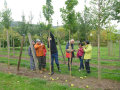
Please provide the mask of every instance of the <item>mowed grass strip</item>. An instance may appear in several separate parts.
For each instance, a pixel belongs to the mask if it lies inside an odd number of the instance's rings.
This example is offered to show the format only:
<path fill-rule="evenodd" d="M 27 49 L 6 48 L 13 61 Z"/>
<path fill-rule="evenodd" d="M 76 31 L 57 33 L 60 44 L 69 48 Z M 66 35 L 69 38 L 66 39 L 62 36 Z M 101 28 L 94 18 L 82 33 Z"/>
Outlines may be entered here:
<path fill-rule="evenodd" d="M 30 78 L 22 76 L 18 76 L 13 74 L 8 74 L 0 72 L 0 90 L 85 90 L 83 89 L 70 87 L 67 85 L 63 85 L 58 83 L 46 81 L 47 80 L 43 80 L 39 78 Z"/>

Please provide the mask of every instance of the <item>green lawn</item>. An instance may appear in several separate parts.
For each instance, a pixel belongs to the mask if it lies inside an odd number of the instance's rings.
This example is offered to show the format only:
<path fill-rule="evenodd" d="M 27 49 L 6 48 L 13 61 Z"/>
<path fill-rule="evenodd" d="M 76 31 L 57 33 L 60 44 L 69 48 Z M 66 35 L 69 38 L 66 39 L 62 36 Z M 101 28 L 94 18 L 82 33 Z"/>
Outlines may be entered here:
<path fill-rule="evenodd" d="M 119 69 L 114 69 L 110 70 L 112 69 L 102 68 L 102 72 L 101 77 L 105 79 L 108 79 L 120 81 L 120 74 L 119 75 L 117 74 L 109 74 L 112 73 L 120 73 L 120 71 Z M 93 77 L 97 78 L 97 73 L 98 69 L 96 67 L 92 67 L 91 65 L 91 74 L 87 74 L 85 70 L 84 70 L 80 72 L 78 72 L 78 70 L 79 66 L 72 66 L 72 75 L 78 77 L 82 76 L 86 76 L 87 75 L 89 77 Z M 69 75 L 69 73 L 67 65 L 61 64 L 60 66 L 61 68 L 61 72 L 62 70 L 61 74 L 65 74 Z M 21 60 L 21 66 L 23 67 L 30 68 L 30 64 L 28 60 Z M 10 59 L 10 65 L 15 65 L 16 67 L 17 63 L 17 60 L 15 59 Z M 7 58 L 5 57 L 0 57 L 0 63 L 7 63 Z M 55 66 L 55 72 L 58 73 L 60 73 L 57 71 L 56 64 Z M 47 70 L 49 70 L 49 65 L 47 62 Z"/>
<path fill-rule="evenodd" d="M 120 60 L 118 56 L 119 54 L 119 47 L 120 46 L 116 45 L 115 52 L 115 56 L 108 56 L 108 48 L 106 47 L 101 47 L 101 59 L 106 59 L 106 61 L 101 60 L 103 61 L 101 61 L 101 65 L 110 66 L 115 66 L 120 67 L 120 63 L 119 61 L 114 61 L 115 60 Z M 119 78 L 120 74 L 119 74 L 120 72 L 120 68 L 119 69 L 115 68 L 117 69 L 112 69 L 112 70 L 108 68 L 102 68 L 102 78 L 115 80 L 120 81 L 120 76 Z M 78 77 L 87 75 L 85 71 L 79 72 L 78 73 L 78 68 L 80 67 L 76 66 L 72 66 L 72 74 L 73 76 L 77 76 Z M 92 60 L 89 62 L 92 64 L 96 64 L 96 66 L 98 62 L 97 61 L 97 47 L 93 47 L 92 54 Z M 89 75 L 87 76 L 90 77 L 97 77 L 97 67 L 95 67 L 91 66 L 91 71 L 93 72 Z M 67 65 L 61 64 L 60 67 L 61 65 L 62 74 L 68 74 L 69 76 L 69 72 L 67 66 Z M 29 68 L 30 64 L 29 66 L 29 61 L 25 60 L 22 60 L 21 62 L 21 66 L 24 67 L 25 67 Z M 28 57 L 27 47 L 24 47 L 24 48 L 23 52 L 22 57 L 27 57 L 28 59 L 29 55 Z M 17 65 L 17 61 L 19 60 L 16 59 L 10 59 L 10 64 L 13 65 Z M 7 63 L 7 58 L 4 57 L 0 57 L 0 63 Z M 2 47 L 2 52 L 1 50 L 0 55 L 7 55 L 7 51 L 6 47 L 4 50 Z M 15 49 L 15 56 L 19 56 L 20 48 L 21 47 L 19 47 Z M 79 63 L 79 59 L 77 58 L 76 58 L 72 61 L 75 62 Z M 62 49 L 65 54 L 65 45 L 62 45 Z M 62 56 L 61 52 L 60 51 L 58 46 L 58 50 L 59 56 Z M 11 51 L 10 55 L 13 55 L 12 49 L 11 47 Z M 49 71 L 49 65 L 47 62 L 47 68 Z M 74 46 L 76 50 L 78 47 L 77 45 Z M 58 59 L 63 61 L 63 58 L 61 57 L 62 58 L 58 57 L 60 58 Z M 56 68 L 55 67 L 55 71 L 58 73 Z M 110 74 L 112 73 L 119 73 L 117 74 Z M 114 60 L 112 61 L 108 61 L 110 60 L 108 59 Z M 49 57 L 46 58 L 49 59 Z M 76 51 L 75 54 L 76 56 Z M 67 62 L 67 59 L 66 60 Z"/>
<path fill-rule="evenodd" d="M 82 90 L 84 89 L 76 88 L 72 88 L 67 85 L 62 85 L 58 83 L 52 82 L 51 82 L 37 78 L 31 78 L 20 76 L 15 75 L 11 74 L 7 74 L 0 72 L 0 90 L 67 90 L 65 89 L 70 90 Z"/>

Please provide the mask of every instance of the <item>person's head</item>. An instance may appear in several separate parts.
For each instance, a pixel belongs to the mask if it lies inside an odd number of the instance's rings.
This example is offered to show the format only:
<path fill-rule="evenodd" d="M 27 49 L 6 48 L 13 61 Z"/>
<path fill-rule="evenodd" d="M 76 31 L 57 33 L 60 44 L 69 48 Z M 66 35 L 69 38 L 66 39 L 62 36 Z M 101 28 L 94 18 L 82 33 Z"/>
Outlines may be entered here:
<path fill-rule="evenodd" d="M 35 43 L 36 42 L 32 41 L 32 45 L 35 45 Z"/>
<path fill-rule="evenodd" d="M 91 43 L 87 40 L 86 42 L 85 40 L 85 45 L 87 45 Z"/>
<path fill-rule="evenodd" d="M 36 39 L 36 43 L 39 44 L 41 44 L 40 39 Z"/>
<path fill-rule="evenodd" d="M 72 44 L 74 44 L 75 40 L 74 42 L 74 39 L 71 39 L 70 42 Z"/>
<path fill-rule="evenodd" d="M 79 43 L 79 47 L 80 49 L 83 45 L 83 43 Z"/>

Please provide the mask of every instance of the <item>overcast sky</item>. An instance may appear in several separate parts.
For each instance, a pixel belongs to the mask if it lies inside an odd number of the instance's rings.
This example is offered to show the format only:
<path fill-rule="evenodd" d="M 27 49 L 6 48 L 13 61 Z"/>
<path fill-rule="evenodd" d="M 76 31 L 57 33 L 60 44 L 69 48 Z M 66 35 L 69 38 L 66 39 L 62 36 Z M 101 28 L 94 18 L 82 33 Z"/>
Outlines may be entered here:
<path fill-rule="evenodd" d="M 46 1 L 47 0 L 5 0 L 7 1 L 7 5 L 9 9 L 10 8 L 12 12 L 12 17 L 14 21 L 21 21 L 21 18 L 23 11 L 26 17 L 26 21 L 29 21 L 29 18 L 28 18 L 30 14 L 31 11 L 34 17 L 33 19 L 33 23 L 35 23 L 39 22 L 39 20 L 44 22 L 45 22 L 45 19 L 42 13 L 42 6 L 45 5 Z M 62 20 L 61 16 L 60 9 L 61 8 L 65 6 L 65 4 L 64 4 L 66 0 L 52 0 L 52 4 L 54 9 L 54 15 L 52 17 L 53 21 L 53 25 L 56 26 L 57 24 L 57 20 L 60 26 L 61 24 L 62 26 Z M 75 8 L 76 12 L 82 12 L 84 8 L 84 0 L 78 0 L 79 2 L 79 3 Z M 0 9 L 1 11 L 4 7 L 4 0 L 0 0 Z M 114 23 L 118 25 L 119 25 L 118 29 L 119 27 L 120 29 L 120 22 L 119 24 L 115 22 Z M 87 6 L 89 5 L 88 2 L 90 0 L 87 0 Z M 41 20 L 40 19 L 40 11 L 41 13 Z"/>

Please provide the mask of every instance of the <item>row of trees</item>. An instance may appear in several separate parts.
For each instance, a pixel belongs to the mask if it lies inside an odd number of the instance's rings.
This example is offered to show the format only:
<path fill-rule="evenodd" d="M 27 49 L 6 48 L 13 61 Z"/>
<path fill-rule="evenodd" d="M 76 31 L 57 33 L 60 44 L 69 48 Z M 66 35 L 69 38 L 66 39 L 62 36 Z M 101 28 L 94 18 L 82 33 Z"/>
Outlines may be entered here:
<path fill-rule="evenodd" d="M 52 3 L 51 5 L 52 0 L 46 0 L 46 5 L 43 6 L 43 13 L 46 19 L 47 23 L 47 24 L 40 22 L 37 24 L 32 24 L 32 21 L 34 18 L 31 11 L 29 18 L 29 22 L 26 22 L 24 12 L 21 17 L 22 21 L 20 22 L 14 22 L 11 17 L 11 10 L 7 8 L 7 4 L 5 4 L 5 9 L 1 12 L 0 13 L 0 26 L 1 38 L 3 38 L 5 31 L 8 30 L 11 32 L 9 36 L 14 39 L 20 39 L 20 36 L 24 34 L 25 34 L 26 36 L 29 31 L 32 35 L 34 39 L 39 37 L 40 39 L 44 38 L 45 42 L 48 35 L 47 30 L 51 30 L 58 38 L 62 38 L 61 41 L 62 42 L 67 41 L 69 36 L 68 32 L 69 32 L 70 29 L 72 35 L 71 36 L 77 40 L 83 41 L 84 40 L 88 39 L 92 40 L 91 39 L 90 35 L 98 30 L 99 19 L 98 16 L 100 17 L 100 28 L 101 30 L 105 30 L 109 29 L 109 25 L 111 20 L 117 20 L 119 23 L 120 19 L 120 15 L 119 17 L 120 9 L 119 11 L 120 5 L 119 7 L 120 2 L 117 0 L 101 0 L 100 3 L 100 10 L 98 10 L 98 0 L 91 0 L 89 8 L 87 5 L 86 7 L 86 0 L 85 1 L 84 10 L 82 13 L 78 12 L 76 12 L 74 8 L 78 5 L 78 0 L 66 0 L 65 3 L 66 7 L 60 8 L 61 16 L 63 20 L 63 26 L 56 28 L 52 27 L 52 18 L 51 18 L 53 14 L 54 13 Z M 58 36 L 56 32 L 59 32 L 60 35 Z M 3 39 L 4 40 L 7 38 Z M 106 30 L 105 32 L 107 32 Z M 95 41 L 94 39 L 93 41 Z M 19 44 L 20 46 L 20 43 Z"/>

